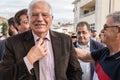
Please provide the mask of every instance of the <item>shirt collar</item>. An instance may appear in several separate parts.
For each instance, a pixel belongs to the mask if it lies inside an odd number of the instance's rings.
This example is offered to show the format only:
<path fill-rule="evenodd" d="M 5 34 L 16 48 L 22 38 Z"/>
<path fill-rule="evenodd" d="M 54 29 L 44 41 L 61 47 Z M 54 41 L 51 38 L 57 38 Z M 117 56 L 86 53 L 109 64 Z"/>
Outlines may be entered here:
<path fill-rule="evenodd" d="M 37 39 L 41 38 L 39 37 L 32 31 L 32 32 L 34 39 L 35 43 L 37 40 Z M 50 34 L 48 30 L 47 36 L 46 34 L 45 38 L 50 41 L 51 39 L 50 38 Z"/>
<path fill-rule="evenodd" d="M 90 41 L 85 45 L 81 45 L 77 42 L 78 47 L 79 46 L 83 46 L 90 47 Z"/>

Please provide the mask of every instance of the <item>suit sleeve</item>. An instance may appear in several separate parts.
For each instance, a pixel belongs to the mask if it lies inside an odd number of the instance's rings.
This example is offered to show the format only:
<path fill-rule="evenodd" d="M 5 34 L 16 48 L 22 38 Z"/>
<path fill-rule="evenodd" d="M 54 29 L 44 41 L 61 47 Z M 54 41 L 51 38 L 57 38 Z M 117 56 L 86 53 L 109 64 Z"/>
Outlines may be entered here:
<path fill-rule="evenodd" d="M 71 38 L 70 40 L 70 55 L 69 62 L 68 66 L 67 73 L 68 80 L 82 80 L 82 70 L 77 58 L 76 53 L 75 55 L 75 50 L 72 43 Z"/>
<path fill-rule="evenodd" d="M 30 80 L 32 79 L 28 79 L 33 75 L 30 75 L 24 62 L 23 58 L 17 59 L 15 52 L 14 54 L 13 46 L 14 46 L 10 40 L 8 40 L 7 42 L 6 40 L 5 47 L 5 51 L 4 55 L 3 60 L 0 64 L 0 80 Z M 18 53 L 17 55 L 19 55 Z"/>

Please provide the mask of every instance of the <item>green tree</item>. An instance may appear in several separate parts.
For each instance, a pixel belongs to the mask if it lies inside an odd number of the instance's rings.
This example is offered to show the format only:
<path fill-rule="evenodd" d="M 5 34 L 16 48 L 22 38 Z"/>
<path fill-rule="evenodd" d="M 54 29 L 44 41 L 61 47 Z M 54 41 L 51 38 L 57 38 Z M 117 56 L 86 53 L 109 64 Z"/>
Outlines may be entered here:
<path fill-rule="evenodd" d="M 1 23 L 2 27 L 1 29 L 1 33 L 4 35 L 6 35 L 7 29 L 7 24 L 8 23 L 5 22 Z"/>

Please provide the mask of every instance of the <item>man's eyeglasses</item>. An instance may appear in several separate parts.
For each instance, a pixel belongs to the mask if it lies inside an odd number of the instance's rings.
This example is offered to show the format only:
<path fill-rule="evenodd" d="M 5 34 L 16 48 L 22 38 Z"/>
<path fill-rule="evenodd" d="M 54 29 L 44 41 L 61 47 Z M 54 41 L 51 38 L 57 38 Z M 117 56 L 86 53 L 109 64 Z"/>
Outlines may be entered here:
<path fill-rule="evenodd" d="M 51 14 L 47 13 L 32 13 L 32 16 L 35 17 L 39 17 L 40 14 L 43 18 L 47 18 L 51 16 Z"/>
<path fill-rule="evenodd" d="M 108 26 L 106 23 L 104 26 L 104 30 L 108 29 L 106 28 L 110 28 L 119 27 L 117 26 Z"/>

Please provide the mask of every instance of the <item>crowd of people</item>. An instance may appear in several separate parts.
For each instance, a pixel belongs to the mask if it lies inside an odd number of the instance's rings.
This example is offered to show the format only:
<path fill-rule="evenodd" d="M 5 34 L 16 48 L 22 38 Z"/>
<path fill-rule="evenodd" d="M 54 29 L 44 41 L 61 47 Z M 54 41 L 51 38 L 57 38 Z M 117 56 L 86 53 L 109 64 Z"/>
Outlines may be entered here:
<path fill-rule="evenodd" d="M 91 30 L 90 25 L 85 21 L 77 22 L 79 23 L 75 26 L 76 28 L 76 33 L 73 33 L 72 36 L 62 33 L 56 32 L 51 30 L 52 24 L 54 18 L 51 5 L 46 1 L 44 0 L 33 0 L 29 5 L 29 9 L 23 9 L 17 12 L 16 12 L 15 16 L 12 17 L 8 19 L 8 23 L 9 27 L 8 29 L 9 37 L 3 40 L 0 40 L 0 80 L 120 80 L 120 12 L 116 12 L 109 14 L 106 18 L 106 22 L 103 28 L 100 33 L 99 38 L 100 36 L 100 40 L 96 39 L 96 32 L 95 30 Z"/>
<path fill-rule="evenodd" d="M 82 60 L 82 61 L 94 63 L 95 65 L 95 70 L 97 74 L 98 79 L 94 79 L 97 80 L 120 80 L 120 75 L 119 77 L 120 73 L 120 40 L 119 42 L 120 38 L 120 12 L 114 12 L 116 13 L 112 13 L 107 16 L 106 24 L 104 26 L 101 32 L 102 40 L 102 41 L 106 46 L 106 47 L 92 51 L 89 52 L 82 49 L 75 48 L 77 53 L 78 58 Z"/>
<path fill-rule="evenodd" d="M 17 21 L 15 21 L 17 24 L 18 34 L 14 36 L 7 38 L 5 42 L 5 48 L 4 55 L 0 64 L 0 79 L 3 80 L 82 80 L 81 76 L 82 74 L 82 70 L 77 59 L 77 56 L 76 56 L 74 47 L 72 45 L 71 37 L 65 34 L 56 32 L 50 30 L 50 28 L 52 25 L 53 18 L 52 9 L 49 3 L 45 1 L 41 0 L 34 0 L 30 3 L 28 11 L 28 16 L 20 16 L 20 14 L 17 16 L 14 17 L 19 17 Z M 25 28 L 20 28 L 24 23 L 24 25 L 28 24 L 29 21 L 30 30 L 26 31 Z M 22 20 L 27 20 L 25 21 L 21 21 L 21 18 L 26 18 Z M 26 32 L 21 32 L 21 30 L 23 30 Z"/>
<path fill-rule="evenodd" d="M 15 16 L 10 18 L 7 20 L 8 24 L 8 31 L 9 37 L 13 36 L 14 35 L 18 35 L 16 34 L 22 33 L 30 29 L 28 21 L 27 9 L 23 9 L 19 11 L 15 14 Z M 3 52 L 5 48 L 5 43 L 6 39 L 2 39 L 4 40 L 0 40 L 0 60 L 1 60 L 4 53 Z"/>

